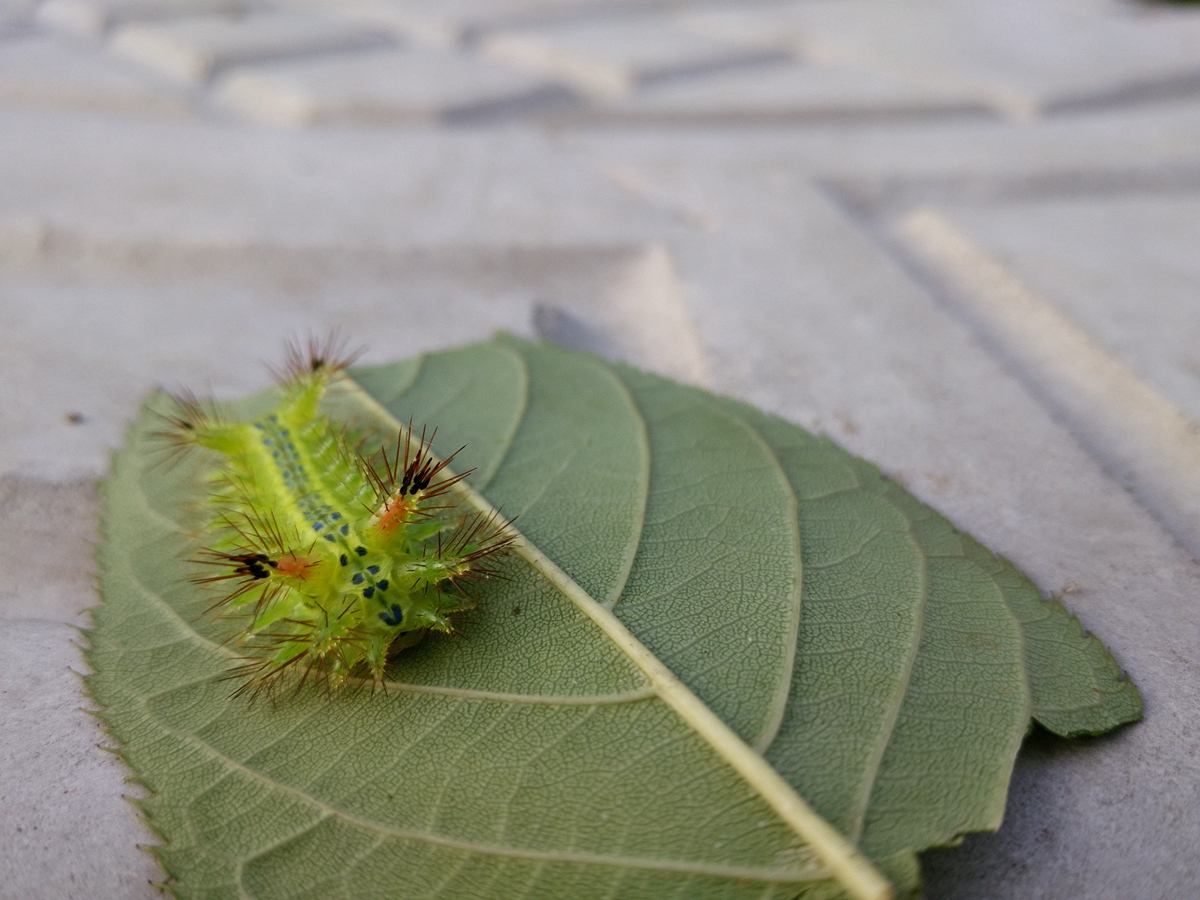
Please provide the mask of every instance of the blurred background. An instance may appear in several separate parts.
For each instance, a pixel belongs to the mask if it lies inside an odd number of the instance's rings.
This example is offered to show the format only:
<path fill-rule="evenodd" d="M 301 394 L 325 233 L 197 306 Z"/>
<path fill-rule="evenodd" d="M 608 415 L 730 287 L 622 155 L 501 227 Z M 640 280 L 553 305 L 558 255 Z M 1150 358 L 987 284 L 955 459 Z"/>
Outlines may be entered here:
<path fill-rule="evenodd" d="M 93 598 L 89 570 L 99 479 L 141 397 L 158 385 L 189 385 L 227 397 L 263 386 L 287 336 L 337 327 L 378 362 L 479 339 L 501 329 L 607 355 L 750 401 L 831 436 L 872 460 L 1067 602 L 1131 672 L 1146 696 L 1148 722 L 1108 740 L 1069 746 L 1034 735 L 1020 759 L 1004 829 L 925 857 L 930 897 L 1187 897 L 1200 893 L 1200 759 L 1197 578 L 1200 512 L 1200 5 L 1107 0 L 887 3 L 877 0 L 340 0 L 0 0 L 0 525 L 11 538 L 0 544 L 0 680 L 9 760 L 0 796 L 0 897 L 154 897 L 155 865 L 134 843 L 152 840 L 124 802 L 121 765 L 103 753 L 70 668 L 79 665 L 70 627 Z"/>

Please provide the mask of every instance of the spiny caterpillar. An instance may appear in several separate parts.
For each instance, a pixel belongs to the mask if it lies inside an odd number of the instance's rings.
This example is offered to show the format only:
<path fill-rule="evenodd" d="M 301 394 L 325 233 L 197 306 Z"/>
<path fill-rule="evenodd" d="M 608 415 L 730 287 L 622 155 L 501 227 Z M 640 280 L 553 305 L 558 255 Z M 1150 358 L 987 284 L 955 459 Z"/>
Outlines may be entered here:
<path fill-rule="evenodd" d="M 208 608 L 243 614 L 247 625 L 238 642 L 246 654 L 229 674 L 246 680 L 233 694 L 270 692 L 285 674 L 298 673 L 297 689 L 313 675 L 338 688 L 360 674 L 370 675 L 372 687 L 381 686 L 390 655 L 413 644 L 429 631 L 454 633 L 451 615 L 470 606 L 463 582 L 495 575 L 489 559 L 508 550 L 515 539 L 497 513 L 456 516 L 452 488 L 472 471 L 449 475 L 446 468 L 463 448 L 438 461 L 430 450 L 436 434 L 414 436 L 412 425 L 399 431 L 393 448 L 382 447 L 374 459 L 362 455 L 318 407 L 328 387 L 351 360 L 336 338 L 289 345 L 287 363 L 278 374 L 283 397 L 272 412 L 251 422 L 226 421 L 189 393 L 173 396 L 175 408 L 158 434 L 177 449 L 199 446 L 222 454 L 223 466 L 210 474 L 213 543 L 191 561 L 209 567 L 191 579 L 197 584 L 229 589 Z"/>

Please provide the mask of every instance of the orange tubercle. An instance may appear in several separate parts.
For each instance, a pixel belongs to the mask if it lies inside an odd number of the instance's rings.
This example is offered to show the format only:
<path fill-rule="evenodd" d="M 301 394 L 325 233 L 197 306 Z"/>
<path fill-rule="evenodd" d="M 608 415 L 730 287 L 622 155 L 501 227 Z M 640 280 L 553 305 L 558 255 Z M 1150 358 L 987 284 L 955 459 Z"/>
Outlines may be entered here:
<path fill-rule="evenodd" d="M 310 577 L 312 569 L 319 565 L 319 561 L 296 555 L 287 555 L 279 558 L 276 564 L 276 571 L 281 575 L 302 580 L 306 580 Z"/>
<path fill-rule="evenodd" d="M 376 526 L 382 534 L 389 535 L 398 527 L 404 525 L 407 521 L 409 509 L 409 503 L 405 497 L 392 497 L 387 500 L 382 511 L 378 514 Z"/>

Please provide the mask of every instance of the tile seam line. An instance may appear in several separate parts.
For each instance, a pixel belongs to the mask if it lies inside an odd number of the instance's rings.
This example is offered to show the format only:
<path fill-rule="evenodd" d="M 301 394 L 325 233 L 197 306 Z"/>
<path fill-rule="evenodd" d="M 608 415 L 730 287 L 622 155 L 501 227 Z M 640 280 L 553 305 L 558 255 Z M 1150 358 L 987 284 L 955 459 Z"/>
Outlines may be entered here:
<path fill-rule="evenodd" d="M 940 311 L 962 326 L 1024 391 L 1117 486 L 1130 491 L 1139 507 L 1185 552 L 1200 558 L 1200 513 L 1188 514 L 1187 508 L 1200 509 L 1200 481 L 1185 473 L 1200 471 L 1200 433 L 1195 425 L 1173 404 L 1046 298 L 1036 293 L 933 208 L 917 201 L 894 219 L 895 229 L 868 209 L 860 209 L 832 182 L 816 181 L 818 187 L 836 208 L 874 241 Z M 1048 336 L 1002 309 L 1006 301 L 1019 303 L 1050 324 Z M 1050 342 L 1060 342 L 1083 357 L 1081 362 L 1051 353 Z M 1158 439 L 1129 438 L 1142 432 L 1139 423 L 1158 433 Z M 1113 412 L 1113 392 L 1130 396 Z M 1087 384 L 1087 376 L 1100 373 L 1100 386 Z M 1173 500 L 1181 487 L 1188 488 L 1185 500 Z"/>

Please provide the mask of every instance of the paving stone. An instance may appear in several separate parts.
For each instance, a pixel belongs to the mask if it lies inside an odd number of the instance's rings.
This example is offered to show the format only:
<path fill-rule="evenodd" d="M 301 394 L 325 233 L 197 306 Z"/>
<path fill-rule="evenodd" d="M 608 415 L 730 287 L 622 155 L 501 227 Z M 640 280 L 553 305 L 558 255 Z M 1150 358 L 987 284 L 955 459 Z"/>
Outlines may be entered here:
<path fill-rule="evenodd" d="M 545 139 L 529 132 L 499 129 L 482 142 L 467 131 L 447 137 L 427 132 L 318 132 L 297 140 L 293 131 L 265 132 L 228 123 L 159 123 L 147 120 L 113 121 L 83 116 L 70 123 L 71 141 L 53 140 L 65 126 L 61 116 L 0 110 L 0 133 L 6 134 L 5 163 L 23 175 L 6 183 L 0 197 L 0 233 L 15 228 L 15 241 L 36 247 L 64 238 L 96 243 L 102 253 L 125 244 L 159 246 L 211 242 L 250 246 L 265 240 L 286 245 L 430 246 L 508 243 L 537 246 L 631 244 L 689 227 L 668 210 L 656 210 L 614 186 L 609 179 L 565 155 L 547 153 Z"/>
<path fill-rule="evenodd" d="M 154 858 L 136 846 L 158 842 L 124 796 L 142 796 L 140 788 L 127 782 L 128 770 L 117 756 L 102 750 L 113 743 L 86 711 L 77 672 L 84 669 L 73 627 L 44 619 L 19 619 L 6 614 L 0 616 L 0 754 L 8 773 L 23 772 L 23 777 L 0 778 L 0 841 L 5 849 L 0 855 L 0 894 L 15 898 L 161 898 L 153 885 L 164 878 Z M 56 584 L 54 566 L 44 576 L 62 592 L 75 589 L 70 580 Z M 68 515 L 80 517 L 78 507 Z"/>
<path fill-rule="evenodd" d="M 341 17 L 327 15 L 265 12 L 236 17 L 194 17 L 161 24 L 132 24 L 121 28 L 113 37 L 111 47 L 115 53 L 152 67 L 167 75 L 187 80 L 203 80 L 221 68 L 248 62 L 339 51 L 351 51 L 386 43 L 390 40 L 377 30 Z"/>
<path fill-rule="evenodd" d="M 120 66 L 116 66 L 90 48 L 66 45 L 47 36 L 30 36 L 22 39 L 0 42 L 0 103 L 37 107 L 57 107 L 120 113 L 159 114 L 182 114 L 186 109 L 185 102 L 166 91 L 155 89 Z"/>
<path fill-rule="evenodd" d="M 945 206 L 938 209 L 968 239 L 999 262 L 1013 276 L 1057 308 L 1191 418 L 1200 423 L 1200 319 L 1195 302 L 1200 276 L 1200 257 L 1195 248 L 1200 229 L 1200 190 L 1163 196 L 1147 192 Z"/>
<path fill-rule="evenodd" d="M 46 0 L 38 8 L 39 21 L 64 29 L 97 36 L 116 25 L 132 21 L 161 20 L 185 16 L 221 13 L 236 13 L 247 9 L 247 0 Z"/>
<path fill-rule="evenodd" d="M 1135 11 L 1129 4 L 1103 0 L 1072 0 L 1049 7 L 1035 0 L 1014 0 L 1000 5 L 983 0 L 940 0 L 917 7 L 880 5 L 872 0 L 808 0 L 779 7 L 754 7 L 697 14 L 686 21 L 700 33 L 740 40 L 755 45 L 793 45 L 805 59 L 846 64 L 939 83 L 971 85 L 989 97 L 994 106 L 1018 118 L 1120 92 L 1122 88 L 1165 80 L 1168 89 L 1184 77 L 1200 84 L 1200 63 L 1194 49 L 1200 45 L 1200 10 L 1186 7 L 1148 7 Z"/>
<path fill-rule="evenodd" d="M 794 171 L 854 193 L 868 205 L 927 202 L 931 199 L 996 198 L 1018 193 L 1024 196 L 1083 194 L 1122 185 L 1161 191 L 1176 190 L 1200 183 L 1200 165 L 1195 148 L 1200 145 L 1200 104 L 1180 101 L 1133 110 L 1108 110 L 1083 116 L 1052 117 L 1014 127 L 1009 121 L 965 117 L 925 120 L 903 118 L 819 123 L 820 127 L 782 128 L 714 127 L 686 132 L 656 128 L 652 120 L 639 129 L 599 129 L 584 127 L 559 134 L 562 145 L 590 156 L 598 166 L 632 153 L 666 172 L 677 168 L 685 135 L 687 158 L 721 168 L 789 164 Z M 705 192 L 696 184 L 698 198 Z"/>
<path fill-rule="evenodd" d="M 35 0 L 6 0 L 0 7 L 0 37 L 12 33 L 19 33 L 27 28 L 33 20 L 37 4 Z"/>
<path fill-rule="evenodd" d="M 154 245 L 91 247 L 51 240 L 37 256 L 1 268 L 8 296 L 24 302 L 7 323 L 24 340 L 5 352 L 6 382 L 15 401 L 0 408 L 0 508 L 15 521 L 35 502 L 50 512 L 67 506 L 83 484 L 107 471 L 110 448 L 121 442 L 124 426 L 153 386 L 184 386 L 232 397 L 262 388 L 268 377 L 261 363 L 277 357 L 285 337 L 317 327 L 363 328 L 371 334 L 368 361 L 386 361 L 459 342 L 485 339 L 500 329 L 532 337 L 545 328 L 591 342 L 588 347 L 695 382 L 704 381 L 704 363 L 691 331 L 678 276 L 661 246 L 616 245 L 551 248 L 451 245 L 437 251 L 336 245 L 296 246 L 202 243 L 165 250 Z M 44 602 L 49 587 L 32 585 L 36 575 L 10 580 L 16 596 L 3 607 L 11 611 Z M 22 537 L 9 547 L 11 559 L 36 560 L 39 531 L 23 526 Z M 447 312 L 413 328 L 411 315 L 396 315 L 398 301 Z M 270 326 L 270 333 L 245 327 L 245 310 Z M 63 530 L 57 546 L 68 547 L 78 525 Z M 87 567 L 76 567 L 78 585 L 90 583 Z M 46 605 L 69 606 L 77 591 Z M 96 377 L 81 381 L 75 373 L 81 366 Z M 325 305 L 332 296 L 341 298 L 335 311 Z"/>
<path fill-rule="evenodd" d="M 0 586 L 0 608 L 6 618 L 87 625 L 87 618 L 82 611 L 90 605 L 95 581 L 94 566 L 81 563 L 92 558 L 96 536 L 96 523 L 91 513 L 97 504 L 99 495 L 96 483 L 88 477 L 59 481 L 0 474 L 0 504 L 9 523 L 20 523 L 20 527 L 6 529 L 8 540 L 0 546 L 0 565 L 7 576 Z M 63 559 L 79 560 L 81 564 L 65 567 L 61 565 Z"/>
<path fill-rule="evenodd" d="M 520 115 L 571 104 L 571 92 L 538 76 L 499 66 L 454 50 L 408 48 L 246 67 L 233 70 L 220 86 L 219 100 L 237 112 L 262 121 L 289 125 L 338 122 L 352 122 L 379 125 L 418 121 L 478 121 L 491 117 Z"/>
<path fill-rule="evenodd" d="M 1008 359 L 1031 392 L 1042 400 L 1119 482 L 1128 487 L 1173 536 L 1200 558 L 1200 418 L 1195 417 L 1197 370 L 1194 339 L 1200 324 L 1189 302 L 1194 283 L 1187 279 L 1188 269 L 1196 270 L 1193 227 L 1174 241 L 1155 242 L 1140 266 L 1134 253 L 1121 253 L 1119 265 L 1109 266 L 1101 249 L 1130 241 L 1138 232 L 1128 215 L 1167 218 L 1167 224 L 1196 221 L 1197 201 L 1181 210 L 1128 201 L 1123 205 L 1079 203 L 1073 213 L 1040 221 L 1036 204 L 1021 204 L 1020 224 L 984 213 L 973 217 L 1002 242 L 1015 228 L 1040 235 L 1040 246 L 1030 247 L 1027 238 L 1018 237 L 1015 258 L 990 252 L 950 217 L 929 208 L 906 215 L 898 227 L 899 238 L 935 282 L 942 285 L 950 304 Z M 1101 212 L 1128 214 L 1120 218 L 1108 217 L 1109 229 L 1090 229 L 1099 240 L 1085 256 L 1085 269 L 1073 273 L 1045 251 L 1072 243 L 1062 235 Z M 1125 323 L 1158 319 L 1148 330 L 1162 334 L 1178 324 L 1182 331 L 1147 342 L 1142 325 L 1143 341 L 1130 340 Z M 1165 381 L 1178 389 L 1191 418 L 1158 385 Z M 1137 271 L 1141 283 L 1132 286 L 1122 272 Z M 1138 374 L 1146 368 L 1158 374 L 1157 385 Z M 1087 283 L 1106 279 L 1110 287 L 1093 289 Z M 1171 282 L 1190 281 L 1170 296 Z M 1021 276 L 1025 268 L 1032 269 L 1033 282 Z M 1072 273 L 1084 279 L 1071 285 Z"/>
<path fill-rule="evenodd" d="M 13 400 L 0 406 L 0 478 L 13 478 L 15 485 L 77 483 L 106 474 L 111 448 L 121 443 L 124 429 L 146 395 L 157 387 L 184 387 L 228 397 L 263 388 L 271 379 L 263 364 L 278 359 L 284 339 L 318 326 L 314 310 L 333 294 L 345 298 L 337 315 L 327 315 L 324 327 L 366 322 L 364 333 L 372 332 L 372 356 L 380 361 L 448 343 L 456 325 L 463 336 L 483 340 L 498 328 L 528 333 L 530 297 L 507 281 L 506 294 L 479 291 L 475 305 L 457 304 L 461 321 L 423 328 L 419 337 L 387 311 L 395 307 L 405 275 L 399 264 L 375 262 L 372 272 L 388 271 L 390 281 L 373 283 L 337 264 L 337 252 L 309 253 L 324 266 L 306 265 L 303 251 L 203 246 L 177 253 L 174 263 L 155 273 L 154 247 L 141 249 L 141 267 L 126 259 L 125 268 L 79 260 L 88 253 L 74 253 L 73 273 L 40 278 L 6 268 L 6 295 L 23 304 L 6 317 L 6 332 L 22 334 L 22 345 L 4 347 L 6 377 Z M 52 586 L 23 592 L 24 603 L 4 608 L 15 614 L 52 587 L 63 592 L 56 606 L 68 604 L 85 576 L 59 577 Z M 422 303 L 446 293 L 432 272 L 418 280 Z M 0 519 L 15 524 L 20 506 L 9 503 Z M 341 257 L 362 261 L 365 253 L 342 250 Z M 455 282 L 442 266 L 442 284 Z M 76 571 L 87 573 L 85 552 Z M 69 420 L 71 412 L 83 417 L 78 425 Z M 247 328 L 248 313 L 259 326 Z M 37 310 L 29 305 L 34 296 L 41 302 Z M 86 380 L 70 373 L 88 371 Z"/>
<path fill-rule="evenodd" d="M 471 43 L 489 33 L 500 29 L 606 16 L 616 12 L 656 8 L 664 5 L 663 0 L 445 0 L 431 4 L 423 0 L 345 0 L 339 4 L 339 12 L 391 27 L 421 41 L 443 46 Z M 310 7 L 325 5 L 321 0 L 283 0 L 286 4 Z"/>
<path fill-rule="evenodd" d="M 850 120 L 873 116 L 907 116 L 987 112 L 987 107 L 973 90 L 949 85 L 928 85 L 839 65 L 806 65 L 791 60 L 780 64 L 739 67 L 680 79 L 667 79 L 646 85 L 639 90 L 587 111 L 589 117 L 603 121 L 685 123 L 699 124 L 772 123 Z"/>
<path fill-rule="evenodd" d="M 677 28 L 669 18 L 632 17 L 593 23 L 554 25 L 533 29 L 498 32 L 481 40 L 482 51 L 491 58 L 570 80 L 582 89 L 603 96 L 618 96 L 652 82 L 749 65 L 787 60 L 787 51 L 764 48 L 744 47 L 719 39 L 699 38 Z"/>

